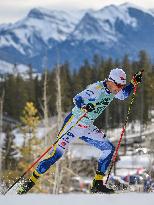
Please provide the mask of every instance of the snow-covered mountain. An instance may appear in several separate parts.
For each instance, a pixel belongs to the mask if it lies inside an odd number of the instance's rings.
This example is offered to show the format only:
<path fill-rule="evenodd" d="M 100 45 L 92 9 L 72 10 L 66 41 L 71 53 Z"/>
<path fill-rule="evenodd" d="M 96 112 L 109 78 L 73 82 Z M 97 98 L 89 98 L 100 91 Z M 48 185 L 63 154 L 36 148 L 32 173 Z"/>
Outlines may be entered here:
<path fill-rule="evenodd" d="M 138 50 L 145 49 L 151 56 L 154 62 L 153 52 L 154 40 L 153 36 L 154 30 L 154 13 L 153 9 L 149 10 L 144 9 L 132 4 L 126 3 L 119 6 L 111 5 L 98 10 L 65 11 L 49 10 L 41 8 L 35 8 L 31 10 L 25 18 L 13 24 L 4 24 L 0 26 L 0 59 L 10 63 L 31 64 L 38 70 L 42 70 L 45 55 L 47 58 L 47 64 L 50 69 L 57 61 L 57 56 L 59 56 L 61 62 L 65 62 L 67 60 L 71 63 L 72 67 L 78 67 L 86 57 L 91 61 L 94 54 L 98 54 L 106 57 L 121 58 L 126 53 L 130 55 L 131 59 L 137 58 Z"/>
<path fill-rule="evenodd" d="M 115 24 L 117 19 L 118 19 L 125 22 L 125 24 L 135 27 L 137 26 L 137 22 L 135 18 L 134 18 L 129 15 L 127 7 L 122 6 L 118 7 L 114 6 L 115 5 L 110 5 L 100 10 L 96 11 L 87 12 L 81 20 L 71 35 L 73 38 L 73 40 L 82 40 L 86 41 L 95 40 L 99 42 L 103 42 L 107 44 L 109 43 L 118 41 L 118 38 L 120 38 L 120 34 L 116 30 Z"/>
<path fill-rule="evenodd" d="M 76 24 L 82 16 L 82 12 L 70 13 L 63 11 L 49 11 L 45 9 L 40 8 L 36 8 L 31 10 L 25 18 L 15 23 L 16 24 L 2 25 L 0 28 L 0 40 L 1 44 L 0 47 L 2 48 L 9 47 L 13 47 L 23 55 L 28 55 L 28 57 L 32 57 L 37 55 L 41 50 L 44 47 L 51 48 L 54 44 L 54 42 L 59 42 L 64 41 L 67 37 L 73 30 Z"/>

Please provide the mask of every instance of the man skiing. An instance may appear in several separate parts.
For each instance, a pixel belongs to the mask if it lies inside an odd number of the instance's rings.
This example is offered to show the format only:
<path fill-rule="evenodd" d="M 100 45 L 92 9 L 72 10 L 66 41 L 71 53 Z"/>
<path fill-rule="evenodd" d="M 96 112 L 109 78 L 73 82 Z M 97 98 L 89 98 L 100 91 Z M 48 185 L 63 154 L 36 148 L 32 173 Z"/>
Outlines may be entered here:
<path fill-rule="evenodd" d="M 27 181 L 20 185 L 17 191 L 18 194 L 23 194 L 29 191 L 35 184 L 39 177 L 45 173 L 56 161 L 60 159 L 71 142 L 77 138 L 79 138 L 89 144 L 96 147 L 102 151 L 102 155 L 98 161 L 98 165 L 95 176 L 92 183 L 91 192 L 96 193 L 112 193 L 115 191 L 106 187 L 103 183 L 103 179 L 112 159 L 113 154 L 115 149 L 112 143 L 107 139 L 106 135 L 95 126 L 93 124 L 94 120 L 102 113 L 111 102 L 115 98 L 122 100 L 126 99 L 130 94 L 136 84 L 140 83 L 142 79 L 142 72 L 137 72 L 133 77 L 130 83 L 126 86 L 126 74 L 122 69 L 116 68 L 111 70 L 108 79 L 103 80 L 90 85 L 84 90 L 80 93 L 76 95 L 73 99 L 75 106 L 70 114 L 65 118 L 63 126 L 58 135 L 59 140 L 53 148 L 47 158 L 40 162 L 30 178 Z M 86 113 L 84 117 L 78 122 L 78 119 Z M 75 124 L 75 126 L 71 126 Z"/>

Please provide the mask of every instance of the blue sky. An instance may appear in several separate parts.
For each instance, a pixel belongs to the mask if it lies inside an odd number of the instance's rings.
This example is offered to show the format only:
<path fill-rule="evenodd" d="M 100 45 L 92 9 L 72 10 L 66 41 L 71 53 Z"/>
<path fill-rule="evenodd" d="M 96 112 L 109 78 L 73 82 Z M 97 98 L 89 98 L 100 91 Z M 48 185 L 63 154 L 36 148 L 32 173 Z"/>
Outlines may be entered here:
<path fill-rule="evenodd" d="M 70 9 L 85 9 L 89 8 L 98 9 L 111 4 L 115 4 L 117 5 L 126 2 L 127 0 L 78 0 L 0 0 L 0 24 L 4 23 L 13 22 L 14 22 L 25 16 L 29 11 L 31 9 L 35 7 L 42 7 L 50 9 L 63 9 L 65 10 Z M 131 3 L 135 4 L 144 8 L 154 8 L 154 0 L 130 0 L 128 1 Z"/>

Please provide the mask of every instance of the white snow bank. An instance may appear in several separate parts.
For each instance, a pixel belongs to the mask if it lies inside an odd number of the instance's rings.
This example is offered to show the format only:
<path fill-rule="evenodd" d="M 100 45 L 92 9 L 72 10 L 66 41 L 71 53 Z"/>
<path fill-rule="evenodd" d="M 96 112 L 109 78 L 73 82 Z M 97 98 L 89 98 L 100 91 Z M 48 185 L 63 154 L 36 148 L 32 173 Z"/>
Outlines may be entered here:
<path fill-rule="evenodd" d="M 0 204 L 3 205 L 7 204 L 8 205 L 14 205 L 12 204 L 19 205 L 29 205 L 33 204 L 42 205 L 42 204 L 47 205 L 86 205 L 93 205 L 95 204 L 100 205 L 104 204 L 105 205 L 128 205 L 133 204 L 146 205 L 144 204 L 153 205 L 154 203 L 154 193 L 142 194 L 144 193 L 125 193 L 125 194 L 105 195 L 97 194 L 93 195 L 87 194 L 67 194 L 59 195 L 39 194 L 29 194 L 21 196 L 13 195 L 4 196 L 0 196 Z"/>

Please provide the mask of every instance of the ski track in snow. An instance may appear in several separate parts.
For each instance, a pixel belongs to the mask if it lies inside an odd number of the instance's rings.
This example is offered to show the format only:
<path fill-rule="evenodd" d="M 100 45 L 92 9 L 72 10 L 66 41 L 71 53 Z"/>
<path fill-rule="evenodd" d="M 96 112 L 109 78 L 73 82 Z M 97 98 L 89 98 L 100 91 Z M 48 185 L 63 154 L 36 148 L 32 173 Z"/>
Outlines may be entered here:
<path fill-rule="evenodd" d="M 97 194 L 62 194 L 58 195 L 42 194 L 29 194 L 20 196 L 18 195 L 8 195 L 4 196 L 0 195 L 0 204 L 3 205 L 28 205 L 34 204 L 41 205 L 43 204 L 48 205 L 95 205 L 97 202 L 97 205 L 104 205 L 102 204 L 109 205 L 134 205 L 132 204 L 141 205 L 145 205 L 145 204 L 149 205 L 153 205 L 154 203 L 154 193 L 122 193 L 118 194 L 109 195 Z"/>

